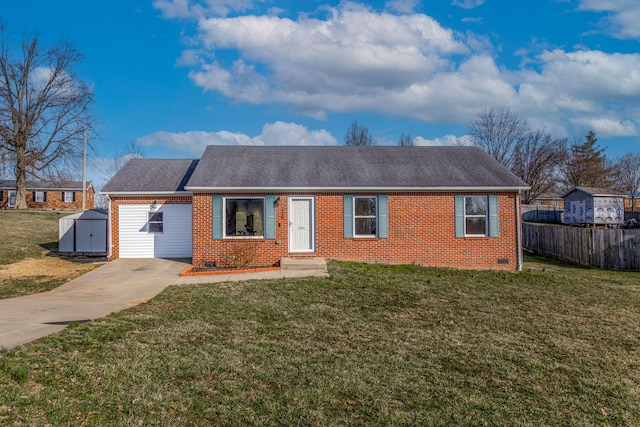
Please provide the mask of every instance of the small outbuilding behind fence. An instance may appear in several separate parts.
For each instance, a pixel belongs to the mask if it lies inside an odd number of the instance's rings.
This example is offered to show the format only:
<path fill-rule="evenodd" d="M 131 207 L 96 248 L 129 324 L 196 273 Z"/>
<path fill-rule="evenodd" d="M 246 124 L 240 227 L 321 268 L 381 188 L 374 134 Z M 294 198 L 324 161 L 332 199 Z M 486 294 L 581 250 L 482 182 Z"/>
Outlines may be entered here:
<path fill-rule="evenodd" d="M 576 187 L 563 195 L 564 203 L 564 224 L 607 225 L 621 225 L 624 221 L 624 202 L 626 196 L 622 193 L 607 189 L 588 187 Z"/>
<path fill-rule="evenodd" d="M 106 255 L 107 251 L 107 224 L 108 216 L 106 213 L 96 210 L 89 210 L 60 218 L 59 219 L 59 242 L 58 251 L 62 253 L 66 253 L 90 255 Z"/>

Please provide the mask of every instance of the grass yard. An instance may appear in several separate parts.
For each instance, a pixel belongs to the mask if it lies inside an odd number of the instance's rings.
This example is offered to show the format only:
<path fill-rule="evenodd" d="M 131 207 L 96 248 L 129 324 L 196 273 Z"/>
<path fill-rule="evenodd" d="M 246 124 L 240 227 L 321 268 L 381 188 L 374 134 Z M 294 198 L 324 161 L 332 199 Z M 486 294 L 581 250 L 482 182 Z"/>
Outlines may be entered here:
<path fill-rule="evenodd" d="M 52 211 L 28 211 L 0 210 L 0 228 L 2 236 L 2 245 L 0 245 L 0 265 L 12 264 L 27 258 L 36 258 L 41 257 L 43 252 L 57 246 L 58 236 L 58 221 L 62 214 Z"/>
<path fill-rule="evenodd" d="M 49 251 L 56 248 L 58 243 L 58 221 L 60 217 L 69 214 L 52 211 L 28 211 L 0 210 L 0 280 L 0 298 L 9 298 L 34 293 L 48 291 L 94 268 L 92 264 L 82 264 L 47 256 Z"/>
<path fill-rule="evenodd" d="M 528 271 L 518 274 L 331 262 L 329 279 L 280 280 L 171 287 L 150 302 L 96 322 L 72 325 L 65 331 L 19 349 L 0 352 L 0 425 L 219 425 L 279 426 L 284 425 L 341 426 L 346 425 L 499 425 L 503 426 L 614 425 L 640 425 L 640 287 L 637 274 L 587 270 L 527 257 Z"/>

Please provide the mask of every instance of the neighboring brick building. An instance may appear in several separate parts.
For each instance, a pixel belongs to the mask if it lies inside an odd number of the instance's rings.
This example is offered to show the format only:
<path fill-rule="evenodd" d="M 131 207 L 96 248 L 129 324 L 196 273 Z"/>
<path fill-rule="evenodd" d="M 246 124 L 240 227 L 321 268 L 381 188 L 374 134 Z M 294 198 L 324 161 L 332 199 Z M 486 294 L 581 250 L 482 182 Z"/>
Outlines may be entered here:
<path fill-rule="evenodd" d="M 200 160 L 131 159 L 102 190 L 110 199 L 111 225 L 111 257 L 192 257 L 195 267 L 231 265 L 247 258 L 255 266 L 273 265 L 284 257 L 316 256 L 333 259 L 383 263 L 413 263 L 430 266 L 448 266 L 456 268 L 517 270 L 521 266 L 519 204 L 519 192 L 529 187 L 480 149 L 469 147 L 266 147 L 210 146 Z"/>
<path fill-rule="evenodd" d="M 59 182 L 49 181 L 27 181 L 26 186 L 27 194 L 27 203 L 28 209 L 76 210 L 82 210 L 82 181 L 63 181 Z M 0 180 L 0 208 L 13 208 L 15 204 L 16 184 L 15 180 Z M 87 182 L 86 195 L 86 209 L 93 209 L 95 191 L 91 182 Z"/>

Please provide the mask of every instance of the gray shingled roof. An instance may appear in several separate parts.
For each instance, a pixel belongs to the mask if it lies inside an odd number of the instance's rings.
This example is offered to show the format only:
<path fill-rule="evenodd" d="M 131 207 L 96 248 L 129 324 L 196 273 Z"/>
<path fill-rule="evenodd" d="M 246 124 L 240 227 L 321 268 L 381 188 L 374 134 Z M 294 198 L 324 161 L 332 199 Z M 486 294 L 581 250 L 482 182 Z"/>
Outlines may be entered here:
<path fill-rule="evenodd" d="M 169 193 L 185 191 L 184 187 L 192 173 L 198 163 L 198 160 L 190 159 L 162 159 L 132 158 L 104 185 L 100 192 L 105 194 L 114 193 L 135 193 L 146 192 Z"/>
<path fill-rule="evenodd" d="M 34 181 L 28 180 L 26 183 L 26 190 L 71 190 L 82 191 L 82 181 Z M 0 189 L 5 190 L 12 190 L 16 188 L 16 180 L 0 180 Z M 91 181 L 87 181 L 87 189 L 91 185 Z"/>
<path fill-rule="evenodd" d="M 587 194 L 591 196 L 596 196 L 607 197 L 611 196 L 618 197 L 626 197 L 625 193 L 619 191 L 606 188 L 596 187 L 575 187 L 560 197 L 564 198 L 575 191 L 579 191 Z"/>
<path fill-rule="evenodd" d="M 376 189 L 412 189 L 480 188 L 511 189 L 521 189 L 529 187 L 497 161 L 477 147 L 393 147 L 291 146 L 208 146 L 186 187 L 187 190 L 277 189 Z"/>

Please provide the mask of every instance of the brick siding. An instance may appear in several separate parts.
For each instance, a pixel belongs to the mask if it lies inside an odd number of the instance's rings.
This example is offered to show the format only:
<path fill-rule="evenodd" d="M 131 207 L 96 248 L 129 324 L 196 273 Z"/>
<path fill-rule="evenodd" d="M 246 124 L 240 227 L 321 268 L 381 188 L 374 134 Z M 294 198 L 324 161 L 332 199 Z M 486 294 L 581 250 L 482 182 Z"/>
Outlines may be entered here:
<path fill-rule="evenodd" d="M 290 254 L 288 250 L 288 206 L 287 197 L 293 194 L 276 194 L 281 200 L 276 209 L 276 240 L 235 238 L 220 240 L 212 240 L 212 194 L 193 195 L 193 265 L 202 268 L 205 262 L 217 262 L 234 252 L 234 248 L 249 240 L 258 242 L 253 265 L 272 265 L 285 256 L 317 256 L 332 259 L 379 263 L 413 263 L 426 266 L 444 266 L 465 269 L 482 269 L 515 270 L 517 266 L 517 215 L 516 211 L 517 193 L 498 193 L 499 238 L 482 237 L 456 238 L 454 196 L 461 193 L 388 193 L 389 238 L 343 238 L 343 193 L 325 193 L 315 194 L 316 252 L 311 254 Z M 353 193 L 353 195 L 376 195 L 369 193 Z M 249 196 L 245 194 L 230 194 L 226 196 Z M 498 263 L 498 259 L 507 260 L 507 263 Z"/>
<path fill-rule="evenodd" d="M 74 191 L 75 195 L 75 202 L 63 202 L 63 191 L 59 190 L 37 190 L 46 192 L 46 202 L 38 202 L 34 201 L 33 194 L 34 190 L 26 190 L 27 206 L 28 209 L 73 210 L 82 210 L 82 191 Z M 94 190 L 91 186 L 86 193 L 86 209 L 94 209 Z M 0 190 L 1 195 L 0 202 L 0 208 L 8 208 L 9 190 Z"/>

